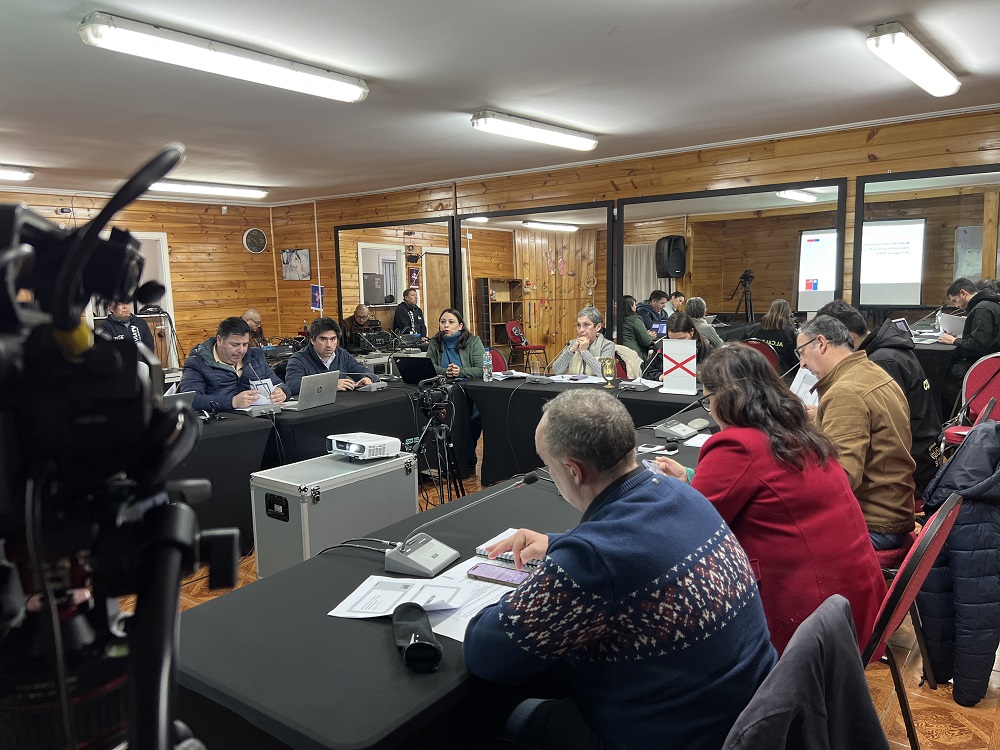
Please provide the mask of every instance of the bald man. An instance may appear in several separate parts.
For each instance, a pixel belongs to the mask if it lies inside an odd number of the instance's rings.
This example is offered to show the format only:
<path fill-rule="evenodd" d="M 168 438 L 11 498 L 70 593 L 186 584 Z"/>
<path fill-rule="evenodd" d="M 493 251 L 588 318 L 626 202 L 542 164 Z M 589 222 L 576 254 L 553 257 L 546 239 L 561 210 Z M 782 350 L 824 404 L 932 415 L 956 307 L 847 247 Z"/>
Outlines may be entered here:
<path fill-rule="evenodd" d="M 381 330 L 381 322 L 372 316 L 368 308 L 363 304 L 358 304 L 352 315 L 343 321 L 342 326 L 345 345 L 361 349 L 369 349 L 373 348 L 356 335 L 359 332 L 366 334 Z"/>
<path fill-rule="evenodd" d="M 250 328 L 250 347 L 261 347 L 267 345 L 268 341 L 263 331 L 262 322 L 262 317 L 259 311 L 254 308 L 248 308 L 241 316 Z"/>

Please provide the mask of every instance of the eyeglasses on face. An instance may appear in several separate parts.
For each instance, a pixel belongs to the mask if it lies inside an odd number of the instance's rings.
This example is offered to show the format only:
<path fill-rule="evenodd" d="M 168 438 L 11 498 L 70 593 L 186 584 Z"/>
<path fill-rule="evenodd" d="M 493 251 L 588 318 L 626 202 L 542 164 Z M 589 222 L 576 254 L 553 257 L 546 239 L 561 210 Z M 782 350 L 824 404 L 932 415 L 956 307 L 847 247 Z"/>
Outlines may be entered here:
<path fill-rule="evenodd" d="M 797 359 L 801 360 L 803 350 L 810 345 L 818 340 L 818 337 L 815 337 L 794 349 L 795 355 Z"/>
<path fill-rule="evenodd" d="M 710 398 L 712 394 L 708 394 L 698 399 L 698 403 L 704 410 L 709 411 L 710 409 Z"/>

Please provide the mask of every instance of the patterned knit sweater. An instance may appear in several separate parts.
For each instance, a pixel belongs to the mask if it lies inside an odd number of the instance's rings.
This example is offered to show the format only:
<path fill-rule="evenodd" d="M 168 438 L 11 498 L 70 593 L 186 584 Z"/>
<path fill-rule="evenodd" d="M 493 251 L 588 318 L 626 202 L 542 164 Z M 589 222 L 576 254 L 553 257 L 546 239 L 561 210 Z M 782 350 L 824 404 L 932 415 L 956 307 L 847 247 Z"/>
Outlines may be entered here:
<path fill-rule="evenodd" d="M 596 498 L 578 526 L 567 533 L 550 535 L 547 556 L 531 579 L 477 616 L 468 627 L 462 652 L 471 673 L 491 681 L 517 683 L 562 659 L 572 675 L 570 687 L 582 713 L 609 748 L 719 749 L 731 725 L 776 661 L 753 574 L 743 550 L 713 507 L 698 493 L 678 481 L 637 469 L 615 482 Z"/>

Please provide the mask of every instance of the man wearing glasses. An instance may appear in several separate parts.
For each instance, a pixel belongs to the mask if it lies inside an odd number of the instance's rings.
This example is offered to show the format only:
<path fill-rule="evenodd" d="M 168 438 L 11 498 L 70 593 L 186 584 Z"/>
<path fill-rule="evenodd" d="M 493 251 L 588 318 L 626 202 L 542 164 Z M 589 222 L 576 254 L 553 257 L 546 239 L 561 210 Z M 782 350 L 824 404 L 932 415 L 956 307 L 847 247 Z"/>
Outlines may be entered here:
<path fill-rule="evenodd" d="M 816 416 L 819 426 L 836 447 L 839 462 L 846 472 L 851 487 L 861 507 L 875 549 L 895 549 L 902 546 L 914 526 L 914 461 L 910 454 L 911 439 L 908 407 L 904 394 L 887 372 L 869 360 L 864 351 L 853 352 L 853 340 L 846 326 L 831 316 L 821 315 L 807 322 L 800 330 L 795 351 L 802 365 L 818 378 L 815 388 L 821 396 Z"/>
<path fill-rule="evenodd" d="M 250 337 L 249 346 L 257 348 L 265 346 L 269 343 L 263 331 L 261 314 L 257 309 L 249 308 L 243 313 L 242 318 L 247 324 L 250 329 Z"/>
<path fill-rule="evenodd" d="M 338 346 L 341 335 L 341 328 L 331 317 L 321 317 L 313 321 L 309 327 L 310 344 L 289 359 L 284 379 L 292 397 L 298 397 L 303 376 L 336 371 L 340 372 L 338 391 L 353 390 L 357 387 L 371 383 L 378 378 L 344 349 Z"/>

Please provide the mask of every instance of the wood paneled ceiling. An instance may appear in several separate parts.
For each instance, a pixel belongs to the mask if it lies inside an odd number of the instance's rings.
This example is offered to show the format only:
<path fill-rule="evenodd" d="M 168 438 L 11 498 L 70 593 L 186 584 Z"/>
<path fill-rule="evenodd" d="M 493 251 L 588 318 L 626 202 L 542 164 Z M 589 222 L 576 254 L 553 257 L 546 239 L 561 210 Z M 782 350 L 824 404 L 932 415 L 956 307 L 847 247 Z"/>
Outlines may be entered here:
<path fill-rule="evenodd" d="M 422 0 L 375 0 L 364 3 L 323 0 L 217 0 L 120 0 L 93 5 L 69 0 L 5 0 L 0 35 L 0 163 L 30 166 L 38 173 L 27 189 L 108 192 L 166 141 L 179 140 L 188 146 L 188 158 L 171 178 L 267 187 L 267 203 L 358 193 L 599 160 L 855 124 L 1000 105 L 1000 3 L 995 0 L 622 0 Z M 363 103 L 344 104 L 209 75 L 87 47 L 75 31 L 82 16 L 97 9 L 334 69 L 366 79 L 371 92 Z M 867 52 L 865 38 L 872 25 L 900 19 L 962 78 L 960 93 L 942 100 L 931 97 Z M 599 134 L 597 150 L 581 153 L 474 132 L 469 122 L 472 111 L 490 108 Z"/>

